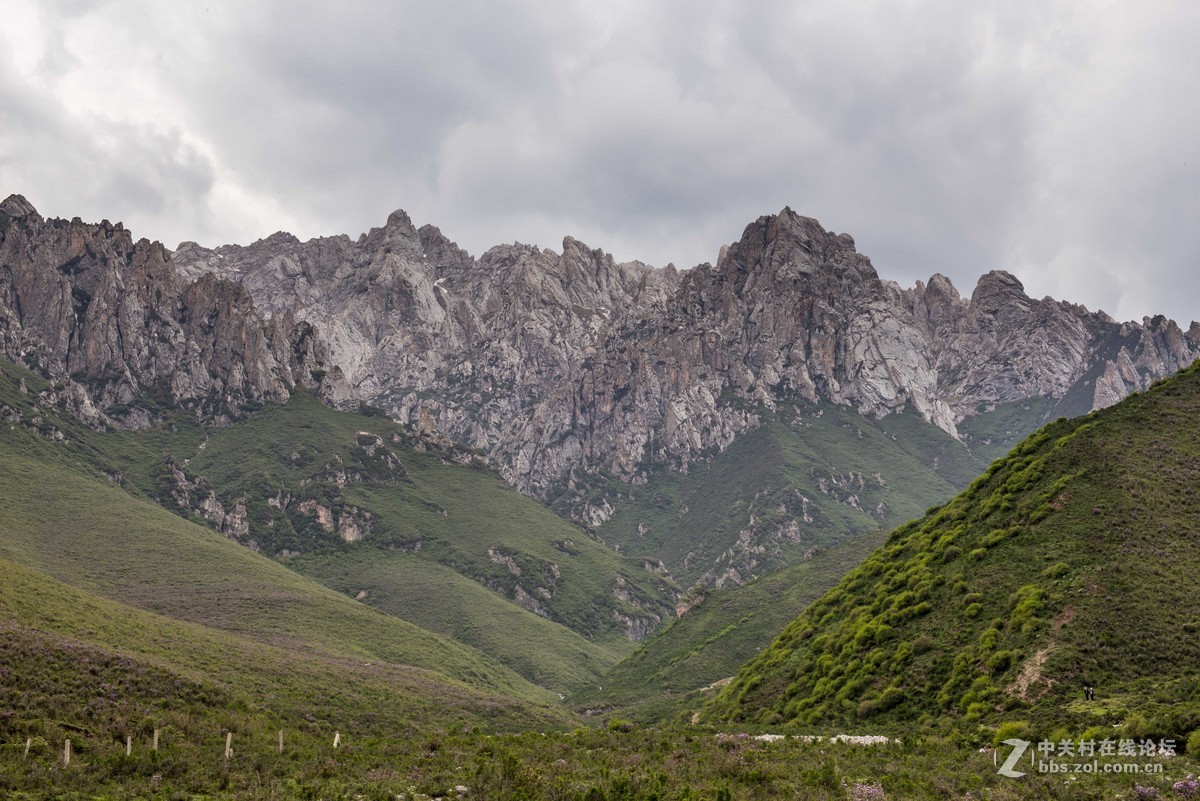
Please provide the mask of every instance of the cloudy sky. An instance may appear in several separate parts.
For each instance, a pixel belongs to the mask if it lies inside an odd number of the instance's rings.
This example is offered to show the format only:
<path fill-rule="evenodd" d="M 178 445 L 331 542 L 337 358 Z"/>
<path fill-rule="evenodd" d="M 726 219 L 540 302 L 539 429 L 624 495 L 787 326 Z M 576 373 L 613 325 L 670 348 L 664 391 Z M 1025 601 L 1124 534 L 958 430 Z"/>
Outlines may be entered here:
<path fill-rule="evenodd" d="M 625 258 L 684 267 L 710 260 L 754 218 L 788 206 L 854 238 L 882 275 L 908 285 L 942 271 L 967 295 L 980 273 L 1000 267 L 1018 275 L 1031 295 L 1063 297 L 1127 320 L 1164 312 L 1185 323 L 1200 313 L 1200 3 L 913 0 L 882 2 L 527 1 L 397 2 L 0 0 L 0 195 L 22 192 L 47 216 L 121 219 L 138 234 L 165 241 L 248 242 L 282 229 L 304 237 L 367 231 L 400 206 L 477 254 L 493 244 L 517 240 L 557 249 L 565 233 Z"/>

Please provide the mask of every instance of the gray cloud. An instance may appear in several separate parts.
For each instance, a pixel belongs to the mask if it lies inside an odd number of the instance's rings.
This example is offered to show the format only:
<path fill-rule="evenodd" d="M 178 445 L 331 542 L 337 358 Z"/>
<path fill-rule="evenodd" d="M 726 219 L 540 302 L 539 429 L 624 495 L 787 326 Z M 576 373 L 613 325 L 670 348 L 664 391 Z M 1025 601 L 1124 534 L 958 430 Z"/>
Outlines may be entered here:
<path fill-rule="evenodd" d="M 475 251 L 514 238 L 554 248 L 566 233 L 630 259 L 687 266 L 710 259 L 750 221 L 787 205 L 855 238 L 883 275 L 908 284 L 942 271 L 968 293 L 981 272 L 1004 267 L 1021 276 L 1031 294 L 1052 294 L 1129 318 L 1162 311 L 1184 321 L 1198 316 L 1197 137 L 1200 103 L 1188 81 L 1200 71 L 1199 12 L 1166 2 L 1102 9 L 1088 3 L 878 3 L 666 2 L 651 4 L 483 2 L 164 4 L 141 0 L 76 5 L 69 14 L 15 0 L 7 68 L 0 75 L 0 191 L 24 191 L 45 213 L 123 218 L 136 232 L 166 240 L 247 241 L 284 228 L 303 236 L 364 231 L 399 206 Z"/>

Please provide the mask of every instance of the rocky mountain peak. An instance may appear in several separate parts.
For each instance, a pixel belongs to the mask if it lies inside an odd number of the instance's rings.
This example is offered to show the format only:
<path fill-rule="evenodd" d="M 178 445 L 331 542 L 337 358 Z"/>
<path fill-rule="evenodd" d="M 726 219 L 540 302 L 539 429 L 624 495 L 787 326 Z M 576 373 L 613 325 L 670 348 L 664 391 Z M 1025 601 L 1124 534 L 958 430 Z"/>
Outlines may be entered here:
<path fill-rule="evenodd" d="M 979 279 L 970 301 L 972 307 L 992 314 L 1011 302 L 1017 301 L 1027 304 L 1030 299 L 1025 293 L 1023 283 L 1013 275 L 1003 270 L 991 270 Z"/>
<path fill-rule="evenodd" d="M 407 234 L 415 234 L 416 230 L 408 213 L 402 209 L 396 209 L 389 215 L 385 224 L 385 228 L 392 229 L 398 229 Z"/>
<path fill-rule="evenodd" d="M 857 252 L 852 236 L 826 231 L 816 219 L 800 215 L 786 206 L 780 213 L 761 217 L 746 227 L 740 240 L 722 250 L 716 269 L 724 277 L 750 289 L 767 281 L 776 289 L 783 285 L 812 281 L 819 276 L 847 287 L 878 280 L 878 276 L 868 259 Z"/>
<path fill-rule="evenodd" d="M 423 252 L 423 257 L 429 262 L 439 266 L 469 265 L 474 263 L 473 257 L 449 238 L 436 226 L 425 224 L 417 232 Z"/>
<path fill-rule="evenodd" d="M 11 217 L 39 216 L 35 208 L 23 195 L 17 194 L 12 194 L 0 203 L 0 212 L 6 214 Z"/>

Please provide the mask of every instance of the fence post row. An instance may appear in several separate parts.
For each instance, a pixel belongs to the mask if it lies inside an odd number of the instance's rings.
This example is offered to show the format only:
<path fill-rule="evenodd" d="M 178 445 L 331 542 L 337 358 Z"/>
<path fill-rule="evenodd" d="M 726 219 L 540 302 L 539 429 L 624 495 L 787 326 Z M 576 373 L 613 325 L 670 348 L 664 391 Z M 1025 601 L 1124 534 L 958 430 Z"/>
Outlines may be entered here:
<path fill-rule="evenodd" d="M 72 757 L 72 742 L 70 738 L 64 740 L 63 753 L 63 765 L 69 765 Z M 233 751 L 232 747 L 233 731 L 228 731 L 225 739 L 224 756 L 225 760 L 231 759 Z M 160 728 L 153 729 L 152 750 L 158 751 L 160 743 Z M 278 754 L 284 754 L 284 730 L 278 730 Z M 27 737 L 24 749 L 23 758 L 27 760 L 32 747 L 33 737 Z M 126 734 L 125 753 L 127 757 L 132 755 L 132 735 Z M 332 745 L 334 749 L 340 748 L 341 740 L 340 731 L 335 731 Z"/>

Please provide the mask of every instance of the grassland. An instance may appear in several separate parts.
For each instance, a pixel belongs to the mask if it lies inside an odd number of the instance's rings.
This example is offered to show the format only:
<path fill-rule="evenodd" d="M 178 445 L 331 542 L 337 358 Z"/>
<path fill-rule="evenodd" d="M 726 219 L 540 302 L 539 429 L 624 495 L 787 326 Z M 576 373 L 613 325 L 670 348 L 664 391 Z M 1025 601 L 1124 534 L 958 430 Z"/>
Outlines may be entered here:
<path fill-rule="evenodd" d="M 999 776 L 991 752 L 931 738 L 866 747 L 826 741 L 781 740 L 770 742 L 709 729 L 617 729 L 495 735 L 481 731 L 445 731 L 408 739 L 371 737 L 351 738 L 336 750 L 328 738 L 289 733 L 284 755 L 277 754 L 274 731 L 237 731 L 233 757 L 222 761 L 223 738 L 214 736 L 194 755 L 190 770 L 178 771 L 184 763 L 178 741 L 155 754 L 140 737 L 133 755 L 125 757 L 122 743 L 80 755 L 68 769 L 59 764 L 49 743 L 39 743 L 29 760 L 21 760 L 20 745 L 0 757 L 0 788 L 14 801 L 105 799 L 320 799 L 370 800 L 452 798 L 606 801 L 641 799 L 672 801 L 798 798 L 826 801 L 850 799 L 980 799 L 1007 801 L 1032 798 L 1079 801 L 1118 798 L 1181 799 L 1191 797 L 1173 789 L 1199 767 L 1191 757 L 1138 760 L 1162 771 L 1140 776 L 1105 774 Z"/>
<path fill-rule="evenodd" d="M 288 563 L 294 569 L 382 611 L 407 620 L 419 621 L 423 627 L 446 635 L 499 658 L 512 669 L 534 683 L 561 693 L 593 682 L 628 650 L 629 642 L 602 645 L 512 603 L 497 603 L 496 593 L 448 568 L 408 553 L 360 548 L 345 554 L 299 556 Z"/>

